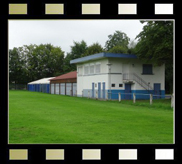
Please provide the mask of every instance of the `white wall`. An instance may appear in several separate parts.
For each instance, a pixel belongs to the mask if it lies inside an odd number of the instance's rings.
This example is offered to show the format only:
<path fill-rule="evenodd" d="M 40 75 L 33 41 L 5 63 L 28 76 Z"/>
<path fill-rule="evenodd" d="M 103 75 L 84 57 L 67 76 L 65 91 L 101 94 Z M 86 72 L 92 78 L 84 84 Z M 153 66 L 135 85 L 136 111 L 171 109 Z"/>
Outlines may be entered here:
<path fill-rule="evenodd" d="M 108 80 L 108 67 L 107 62 L 108 64 L 108 59 L 101 59 L 101 60 L 86 62 L 82 64 L 78 64 L 77 67 L 77 71 L 80 69 L 78 68 L 82 68 L 82 74 L 81 76 L 78 72 L 77 74 L 77 93 L 78 95 L 82 95 L 82 90 L 85 89 L 92 89 L 92 82 L 96 83 L 101 82 L 101 83 L 103 82 L 107 83 L 105 85 L 106 89 L 109 89 L 107 88 Z M 101 65 L 100 74 L 95 74 L 97 73 L 92 74 L 84 75 L 84 66 L 87 65 L 92 65 L 94 64 L 95 65 L 100 63 Z M 98 86 L 96 86 L 95 89 L 98 89 Z"/>
<path fill-rule="evenodd" d="M 157 66 L 153 65 L 153 75 L 144 75 L 142 74 L 143 68 L 143 64 L 147 64 L 146 63 L 139 61 L 141 60 L 135 59 L 121 59 L 111 58 L 110 57 L 109 62 L 112 63 L 111 69 L 111 73 L 120 73 L 121 71 L 122 75 L 124 73 L 134 73 L 138 75 L 140 77 L 145 81 L 148 83 L 148 81 L 153 88 L 154 84 L 155 83 L 161 83 L 161 90 L 164 90 L 165 88 L 165 65 Z M 134 83 L 136 84 L 131 86 L 134 87 L 131 89 L 139 89 L 137 90 L 144 89 L 138 83 Z M 118 83 L 116 76 L 112 75 L 112 81 Z M 153 63 L 148 63 L 148 64 L 152 64 Z"/>
<path fill-rule="evenodd" d="M 125 89 L 125 86 L 123 82 L 123 73 L 135 73 L 145 81 L 148 83 L 148 81 L 153 88 L 155 82 L 156 83 L 160 83 L 161 85 L 161 90 L 165 90 L 165 67 L 164 65 L 160 66 L 153 66 L 153 75 L 142 75 L 143 68 L 143 64 L 146 64 L 137 59 L 133 59 L 115 58 L 108 58 L 110 59 L 105 58 L 107 59 L 102 59 L 94 61 L 86 62 L 81 64 L 77 64 L 77 72 L 79 70 L 78 68 L 80 67 L 82 68 L 81 75 L 77 74 L 77 93 L 78 95 L 82 95 L 82 90 L 85 89 L 92 89 L 92 82 L 96 83 L 101 82 L 105 82 L 105 86 L 106 90 L 110 89 L 109 83 L 110 84 L 114 83 L 116 87 L 111 87 L 111 89 Z M 94 65 L 98 63 L 102 64 L 101 65 L 101 70 L 100 74 L 92 74 L 84 75 L 84 66 L 87 65 Z M 144 88 L 139 85 L 139 84 L 135 82 L 136 83 L 132 85 L 132 90 L 144 90 Z M 109 74 L 108 63 L 111 63 L 111 74 Z M 119 84 L 123 84 L 123 86 L 119 88 Z M 98 90 L 98 86 L 94 88 Z"/>
<path fill-rule="evenodd" d="M 111 85 L 111 89 L 118 89 L 116 90 L 120 89 L 124 89 L 123 79 L 122 74 L 111 74 L 111 80 L 110 78 L 111 83 L 110 81 L 111 84 L 115 84 L 115 87 L 112 87 Z M 119 87 L 119 84 L 123 84 L 123 86 L 121 87 Z M 109 89 L 110 89 L 110 88 L 109 87 Z"/>

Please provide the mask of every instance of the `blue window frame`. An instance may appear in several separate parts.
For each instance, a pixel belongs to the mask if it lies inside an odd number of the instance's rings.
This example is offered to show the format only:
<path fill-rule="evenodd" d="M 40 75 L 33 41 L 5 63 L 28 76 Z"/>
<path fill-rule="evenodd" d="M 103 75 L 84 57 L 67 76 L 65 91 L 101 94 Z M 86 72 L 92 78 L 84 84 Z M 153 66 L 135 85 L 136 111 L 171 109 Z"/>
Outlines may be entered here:
<path fill-rule="evenodd" d="M 153 73 L 152 68 L 152 64 L 143 64 L 143 70 L 142 74 L 146 74 L 149 75 L 151 74 L 152 76 Z"/>

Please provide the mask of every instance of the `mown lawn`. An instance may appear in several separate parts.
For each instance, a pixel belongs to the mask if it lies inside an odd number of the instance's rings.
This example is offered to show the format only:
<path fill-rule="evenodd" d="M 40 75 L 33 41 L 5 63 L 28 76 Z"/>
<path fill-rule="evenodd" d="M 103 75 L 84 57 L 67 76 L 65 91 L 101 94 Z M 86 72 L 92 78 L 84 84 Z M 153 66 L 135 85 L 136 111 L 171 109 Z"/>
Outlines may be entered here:
<path fill-rule="evenodd" d="M 9 91 L 9 143 L 115 143 L 119 144 L 148 143 L 173 143 L 173 111 L 170 107 L 170 100 L 155 100 L 153 105 L 149 105 L 149 101 L 137 101 L 135 105 L 130 101 L 115 102 L 107 101 L 101 101 L 82 98 L 48 94 L 35 92 L 21 91 Z"/>

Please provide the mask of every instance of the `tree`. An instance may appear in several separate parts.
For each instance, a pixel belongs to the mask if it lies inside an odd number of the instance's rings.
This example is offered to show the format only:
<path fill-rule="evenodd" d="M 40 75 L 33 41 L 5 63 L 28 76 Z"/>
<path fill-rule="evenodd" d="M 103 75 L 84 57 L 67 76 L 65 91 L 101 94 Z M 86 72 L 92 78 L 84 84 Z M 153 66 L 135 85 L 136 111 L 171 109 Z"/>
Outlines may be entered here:
<path fill-rule="evenodd" d="M 76 69 L 76 65 L 74 64 L 70 64 L 70 61 L 74 59 L 82 57 L 82 56 L 85 52 L 87 48 L 87 46 L 86 42 L 82 40 L 81 42 L 74 42 L 76 41 L 72 42 L 75 44 L 72 46 L 71 47 L 71 52 L 69 53 L 66 54 L 68 55 L 64 58 L 64 62 L 63 71 L 65 73 L 72 71 L 75 71 Z"/>
<path fill-rule="evenodd" d="M 127 53 L 128 51 L 129 50 L 125 47 L 117 45 L 118 46 L 115 46 L 108 51 L 108 52 L 115 53 Z"/>
<path fill-rule="evenodd" d="M 141 21 L 141 23 L 145 23 L 144 28 L 143 26 L 143 31 L 138 34 L 136 38 L 137 40 L 138 38 L 138 42 L 135 49 L 136 51 L 136 55 L 141 59 L 147 62 L 152 60 L 154 63 L 158 65 L 165 64 L 165 75 L 166 91 L 168 92 L 172 92 L 173 86 L 173 21 L 151 21 L 145 22 L 147 21 Z"/>
<path fill-rule="evenodd" d="M 136 52 L 138 57 L 142 59 L 155 61 L 155 63 L 160 64 L 164 63 L 169 64 L 167 63 L 172 63 L 173 59 L 173 22 L 171 21 L 152 21 L 144 22 L 146 21 L 141 21 L 141 23 L 145 23 L 147 24 L 143 27 L 143 31 L 138 34 L 136 38 L 137 40 L 138 38 L 138 43 L 136 46 Z"/>
<path fill-rule="evenodd" d="M 13 48 L 13 49 L 9 51 L 9 79 L 10 83 L 15 83 L 15 85 L 19 83 L 19 84 L 24 83 L 26 82 L 27 76 L 26 63 L 25 58 L 23 52 L 23 48 L 21 47 L 17 48 Z"/>
<path fill-rule="evenodd" d="M 61 74 L 63 71 L 63 65 L 64 53 L 61 49 L 60 47 L 54 47 L 53 45 L 49 44 L 39 44 L 41 45 L 36 45 L 33 50 L 29 57 L 29 72 L 31 72 L 33 79 L 31 80 L 41 79 L 39 78 L 46 77 L 55 76 Z"/>
<path fill-rule="evenodd" d="M 84 54 L 82 54 L 82 57 L 94 54 L 103 52 L 104 50 L 100 44 L 98 43 L 94 43 L 88 47 L 87 48 Z"/>
<path fill-rule="evenodd" d="M 131 40 L 128 46 L 128 52 L 126 53 L 131 54 L 135 54 L 135 49 L 137 44 L 138 43 L 134 41 L 136 40 Z"/>
<path fill-rule="evenodd" d="M 123 32 L 119 31 L 116 31 L 113 35 L 109 35 L 108 38 L 110 38 L 106 41 L 105 46 L 105 50 L 108 51 L 114 47 L 117 46 L 122 46 L 122 47 L 127 49 L 128 47 L 128 46 L 130 40 L 128 36 Z"/>
<path fill-rule="evenodd" d="M 43 64 L 45 65 L 42 65 L 44 72 L 44 76 L 47 77 L 53 76 L 57 76 L 63 73 L 63 69 L 64 57 L 64 53 L 60 47 L 55 47 L 51 46 L 46 48 L 48 48 L 48 49 L 46 54 L 43 59 Z"/>
<path fill-rule="evenodd" d="M 63 71 L 63 65 L 64 53 L 61 49 L 60 47 L 54 47 L 53 45 L 49 44 L 42 44 L 40 45 L 24 45 L 23 47 L 15 48 L 9 50 L 9 79 L 10 83 L 13 82 L 21 84 L 25 84 L 28 82 L 42 78 L 60 75 Z"/>
<path fill-rule="evenodd" d="M 86 42 L 82 40 L 81 42 L 75 42 L 74 40 L 74 44 L 75 45 L 71 46 L 71 50 L 70 54 L 72 59 L 80 58 L 85 52 L 87 48 L 87 46 Z"/>

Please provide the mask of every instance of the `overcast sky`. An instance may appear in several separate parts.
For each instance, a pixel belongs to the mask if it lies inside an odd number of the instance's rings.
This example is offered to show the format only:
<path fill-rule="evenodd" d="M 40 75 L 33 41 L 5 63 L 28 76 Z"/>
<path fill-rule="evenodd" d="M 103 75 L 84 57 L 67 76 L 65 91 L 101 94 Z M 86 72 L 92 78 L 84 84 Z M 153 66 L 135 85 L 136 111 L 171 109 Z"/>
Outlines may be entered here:
<path fill-rule="evenodd" d="M 143 25 L 137 20 L 9 20 L 9 48 L 11 49 L 14 47 L 19 47 L 24 45 L 37 44 L 37 45 L 50 43 L 55 46 L 59 46 L 66 53 L 71 51 L 70 46 L 72 46 L 74 41 L 79 41 L 84 40 L 87 44 L 87 46 L 97 42 L 101 44 L 103 48 L 107 39 L 108 41 L 108 35 L 113 34 L 117 30 L 121 31 L 127 34 L 128 37 L 132 40 L 142 31 Z"/>

